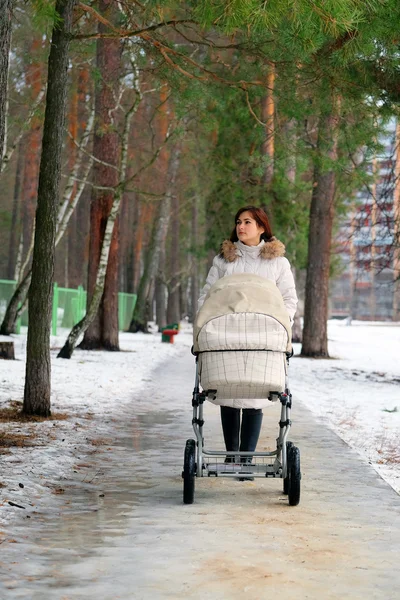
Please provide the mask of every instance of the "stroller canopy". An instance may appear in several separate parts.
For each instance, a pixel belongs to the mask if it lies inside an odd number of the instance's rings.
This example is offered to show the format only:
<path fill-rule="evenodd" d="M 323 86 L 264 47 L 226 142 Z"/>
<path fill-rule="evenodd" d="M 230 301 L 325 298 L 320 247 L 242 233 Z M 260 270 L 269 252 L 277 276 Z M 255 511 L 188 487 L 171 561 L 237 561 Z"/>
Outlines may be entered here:
<path fill-rule="evenodd" d="M 209 321 L 225 315 L 241 313 L 250 313 L 270 316 L 281 324 L 287 332 L 287 344 L 286 351 L 291 352 L 291 329 L 289 316 L 284 304 L 282 296 L 274 282 L 254 274 L 242 273 L 223 277 L 213 284 L 208 293 L 202 306 L 197 315 L 193 332 L 194 352 L 200 352 L 204 349 L 199 346 L 199 336 L 202 329 Z"/>

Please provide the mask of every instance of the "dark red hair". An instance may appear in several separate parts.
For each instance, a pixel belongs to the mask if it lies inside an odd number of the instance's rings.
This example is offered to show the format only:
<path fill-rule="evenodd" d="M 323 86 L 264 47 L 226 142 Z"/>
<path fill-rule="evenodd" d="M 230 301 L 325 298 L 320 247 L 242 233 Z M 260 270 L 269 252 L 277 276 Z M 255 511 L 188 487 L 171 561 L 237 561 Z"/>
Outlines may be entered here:
<path fill-rule="evenodd" d="M 260 236 L 260 240 L 269 241 L 272 237 L 272 232 L 270 224 L 267 215 L 263 209 L 251 205 L 240 208 L 237 212 L 234 219 L 235 223 L 235 227 L 232 232 L 230 237 L 230 241 L 234 242 L 238 241 L 238 237 L 236 231 L 236 224 L 237 220 L 242 213 L 247 211 L 251 214 L 253 219 L 255 220 L 259 227 L 263 227 L 264 231 Z"/>

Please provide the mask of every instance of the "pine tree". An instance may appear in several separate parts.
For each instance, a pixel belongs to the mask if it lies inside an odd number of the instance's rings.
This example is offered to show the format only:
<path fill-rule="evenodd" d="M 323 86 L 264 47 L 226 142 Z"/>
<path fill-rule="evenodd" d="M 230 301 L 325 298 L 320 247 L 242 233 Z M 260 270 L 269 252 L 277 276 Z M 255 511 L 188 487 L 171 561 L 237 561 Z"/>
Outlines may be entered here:
<path fill-rule="evenodd" d="M 57 0 L 55 10 L 61 20 L 54 25 L 48 62 L 48 81 L 38 194 L 38 206 L 36 216 L 35 241 L 32 269 L 32 280 L 29 297 L 30 305 L 30 315 L 28 331 L 26 373 L 23 410 L 25 414 L 50 416 L 51 369 L 50 358 L 50 329 L 57 213 L 58 195 L 61 173 L 61 156 L 64 132 L 66 96 L 67 92 L 69 49 L 71 34 L 73 13 L 76 0 Z"/>

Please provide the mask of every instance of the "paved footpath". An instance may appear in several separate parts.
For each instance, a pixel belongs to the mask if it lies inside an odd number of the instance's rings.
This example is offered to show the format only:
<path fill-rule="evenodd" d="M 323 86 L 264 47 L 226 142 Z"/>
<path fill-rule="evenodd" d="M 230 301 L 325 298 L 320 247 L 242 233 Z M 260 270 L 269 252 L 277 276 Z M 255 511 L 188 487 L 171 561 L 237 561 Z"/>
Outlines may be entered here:
<path fill-rule="evenodd" d="M 211 478 L 197 479 L 194 505 L 183 506 L 181 473 L 184 443 L 191 436 L 191 395 L 194 377 L 194 359 L 187 353 L 155 370 L 155 379 L 140 396 L 133 398 L 131 412 L 113 423 L 115 440 L 97 456 L 92 482 L 72 480 L 62 485 L 66 490 L 56 514 L 47 514 L 14 531 L 18 543 L 2 546 L 2 565 L 7 564 L 0 578 L 0 599 L 5 600 L 132 600 L 182 599 L 207 600 L 265 600 L 279 596 L 287 600 L 398 600 L 400 596 L 400 497 L 352 450 L 302 406 L 294 403 L 292 439 L 301 449 L 303 481 L 301 502 L 298 507 L 289 507 L 280 480 L 258 480 L 250 482 Z M 275 443 L 280 407 L 267 409 L 259 449 Z M 217 408 L 208 406 L 206 414 L 205 435 L 209 446 L 221 446 L 221 436 Z"/>

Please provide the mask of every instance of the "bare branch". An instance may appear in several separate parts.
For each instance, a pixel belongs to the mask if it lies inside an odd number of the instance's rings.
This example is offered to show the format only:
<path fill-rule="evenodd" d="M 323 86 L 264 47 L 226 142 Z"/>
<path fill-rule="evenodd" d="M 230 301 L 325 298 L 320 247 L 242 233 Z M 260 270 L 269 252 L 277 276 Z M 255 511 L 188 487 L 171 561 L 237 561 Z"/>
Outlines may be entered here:
<path fill-rule="evenodd" d="M 120 38 L 141 37 L 145 34 L 164 27 L 175 26 L 178 24 L 195 23 L 194 19 L 174 19 L 155 24 L 147 27 L 134 30 L 125 30 L 118 28 L 94 9 L 92 6 L 80 2 L 79 7 L 92 15 L 95 19 L 111 29 L 113 33 L 103 33 L 83 34 L 75 35 L 73 39 L 94 39 L 118 37 Z"/>
<path fill-rule="evenodd" d="M 81 150 L 83 154 L 87 155 L 92 161 L 107 167 L 112 168 L 118 171 L 118 167 L 114 165 L 108 163 L 99 159 L 85 149 L 86 144 L 83 145 L 76 141 L 76 140 L 69 131 L 67 133 L 70 138 L 77 147 Z M 74 180 L 78 181 L 78 179 L 74 177 Z"/>

